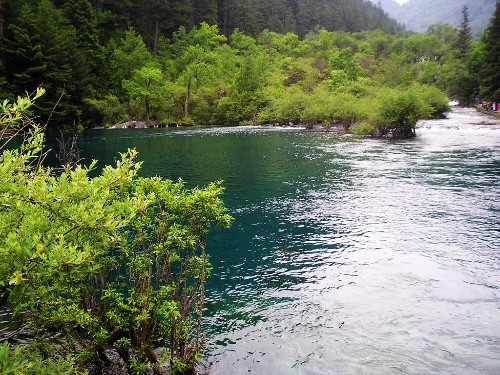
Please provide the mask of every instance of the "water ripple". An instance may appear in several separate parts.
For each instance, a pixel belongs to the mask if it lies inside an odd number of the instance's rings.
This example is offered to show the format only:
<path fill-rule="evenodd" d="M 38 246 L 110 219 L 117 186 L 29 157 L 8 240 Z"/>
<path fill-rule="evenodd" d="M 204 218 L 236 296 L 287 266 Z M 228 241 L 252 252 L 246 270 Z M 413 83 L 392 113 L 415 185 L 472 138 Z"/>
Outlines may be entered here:
<path fill-rule="evenodd" d="M 201 185 L 216 179 L 224 179 L 226 188 L 225 201 L 235 219 L 232 229 L 215 232 L 208 244 L 213 270 L 208 285 L 204 328 L 207 335 L 207 357 L 213 373 L 218 375 L 261 374 L 290 375 L 301 374 L 410 374 L 497 375 L 500 370 L 500 123 L 481 116 L 470 110 L 458 109 L 446 119 L 420 122 L 417 139 L 402 141 L 339 138 L 329 133 L 312 133 L 294 129 L 265 129 L 249 127 L 214 129 L 107 131 L 90 132 L 83 140 L 83 156 L 110 162 L 109 151 L 136 147 L 144 164 L 142 174 L 184 179 L 189 186 Z"/>

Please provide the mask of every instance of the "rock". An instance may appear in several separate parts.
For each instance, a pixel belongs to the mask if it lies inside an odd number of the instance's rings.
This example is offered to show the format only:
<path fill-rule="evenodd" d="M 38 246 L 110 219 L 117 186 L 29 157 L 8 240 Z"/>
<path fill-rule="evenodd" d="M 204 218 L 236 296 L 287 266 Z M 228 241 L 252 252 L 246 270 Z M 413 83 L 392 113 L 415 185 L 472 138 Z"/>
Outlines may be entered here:
<path fill-rule="evenodd" d="M 139 128 L 143 129 L 144 128 L 148 128 L 147 123 L 144 121 L 138 121 L 132 120 L 120 124 L 116 124 L 109 127 L 108 129 L 122 129 Z"/>
<path fill-rule="evenodd" d="M 112 349 L 106 351 L 106 355 L 110 362 L 110 364 L 106 369 L 106 374 L 111 375 L 126 375 L 128 374 L 127 367 L 123 359 L 116 350 Z"/>

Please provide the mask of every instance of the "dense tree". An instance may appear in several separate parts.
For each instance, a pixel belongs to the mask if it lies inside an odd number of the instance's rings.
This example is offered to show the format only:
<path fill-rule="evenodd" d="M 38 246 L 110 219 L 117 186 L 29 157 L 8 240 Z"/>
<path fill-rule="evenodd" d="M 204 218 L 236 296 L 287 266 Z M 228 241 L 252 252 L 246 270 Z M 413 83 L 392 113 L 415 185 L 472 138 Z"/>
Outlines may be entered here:
<path fill-rule="evenodd" d="M 152 66 L 145 66 L 140 69 L 134 71 L 131 80 L 124 80 L 123 85 L 127 92 L 131 101 L 143 101 L 145 110 L 146 122 L 149 124 L 151 117 L 153 102 L 159 100 L 160 94 L 159 84 L 162 80 L 162 74 L 161 70 Z"/>
<path fill-rule="evenodd" d="M 500 0 L 497 0 L 494 14 L 484 35 L 484 52 L 481 73 L 481 89 L 480 93 L 483 98 L 500 102 Z"/>
<path fill-rule="evenodd" d="M 128 119 L 146 119 L 152 125 L 159 123 L 193 124 L 231 124 L 267 121 L 340 121 L 349 124 L 359 121 L 371 121 L 364 112 L 352 108 L 342 111 L 328 96 L 354 95 L 353 102 L 366 98 L 374 87 L 404 88 L 417 82 L 437 86 L 464 104 L 470 104 L 478 90 L 478 68 L 487 49 L 458 41 L 458 30 L 446 25 L 433 25 L 426 34 L 390 33 L 382 31 L 352 31 L 377 27 L 390 31 L 398 30 L 397 24 L 387 19 L 380 8 L 365 1 L 301 0 L 196 0 L 149 0 L 142 2 L 107 0 L 53 0 L 19 1 L 20 7 L 13 7 L 13 0 L 2 0 L 5 4 L 6 35 L 2 40 L 0 81 L 5 83 L 0 90 L 14 92 L 31 91 L 35 85 L 44 84 L 51 92 L 37 104 L 48 115 L 64 89 L 62 98 L 53 115 L 68 123 L 110 124 Z M 463 39 L 471 41 L 467 23 L 467 9 L 464 9 Z M 208 23 L 194 24 L 204 19 L 218 23 L 220 27 Z M 292 102 L 298 107 L 291 111 Z M 467 50 L 459 52 L 459 45 Z M 286 96 L 278 101 L 275 96 Z M 331 110 L 321 109 L 329 105 Z"/>
<path fill-rule="evenodd" d="M 41 113 L 46 121 L 51 113 L 51 121 L 57 123 L 70 118 L 79 120 L 78 99 L 82 95 L 77 86 L 80 76 L 78 75 L 80 62 L 78 60 L 79 55 L 76 42 L 76 30 L 67 20 L 61 10 L 55 9 L 52 3 L 48 0 L 42 0 L 31 3 L 27 3 L 23 6 L 15 23 L 9 24 L 3 45 L 4 73 L 7 78 L 7 85 L 10 92 L 30 92 L 42 85 L 50 92 L 37 103 Z M 52 108 L 59 102 L 53 113 Z"/>
<path fill-rule="evenodd" d="M 45 84 L 48 94 L 36 104 L 47 119 L 55 103 L 59 103 L 53 113 L 51 125 L 81 123 L 98 119 L 94 108 L 106 108 L 100 100 L 115 98 L 125 102 L 128 97 L 122 85 L 124 79 L 130 80 L 132 72 L 142 68 L 144 57 L 149 61 L 151 52 L 165 69 L 165 76 L 173 80 L 178 80 L 178 74 L 173 67 L 179 62 L 168 62 L 169 40 L 183 26 L 187 33 L 203 21 L 216 26 L 227 36 L 236 28 L 254 37 L 266 30 L 277 33 L 288 33 L 288 37 L 278 41 L 279 37 L 273 36 L 281 45 L 275 47 L 282 53 L 284 48 L 296 48 L 286 43 L 298 43 L 299 39 L 313 28 L 322 27 L 327 29 L 352 31 L 377 28 L 392 32 L 400 27 L 373 4 L 360 0 L 341 1 L 325 0 L 314 2 L 303 0 L 147 0 L 143 2 L 110 0 L 0 0 L 0 32 L 4 37 L 0 39 L 0 82 L 4 83 L 0 89 L 5 94 L 32 90 L 40 84 Z M 120 48 L 126 54 L 133 50 L 128 46 L 120 46 L 124 37 L 129 39 L 132 28 L 139 35 L 145 48 L 128 59 L 137 63 L 126 63 L 127 57 L 118 57 Z M 184 113 L 188 113 L 192 79 L 186 77 L 202 76 L 200 68 L 196 74 L 184 74 L 187 90 Z"/>
<path fill-rule="evenodd" d="M 215 78 L 219 70 L 222 57 L 216 51 L 221 44 L 226 42 L 226 38 L 219 33 L 217 26 L 211 26 L 203 22 L 199 28 L 193 28 L 190 32 L 186 34 L 182 32 L 177 33 L 175 42 L 172 47 L 178 55 L 178 82 L 185 87 L 184 112 L 185 119 L 188 119 L 190 112 L 190 105 L 193 91 L 197 89 L 203 83 Z"/>
<path fill-rule="evenodd" d="M 201 22 L 205 22 L 209 24 L 217 24 L 218 20 L 218 2 L 210 0 L 193 0 L 193 20 L 194 24 L 200 24 Z"/>

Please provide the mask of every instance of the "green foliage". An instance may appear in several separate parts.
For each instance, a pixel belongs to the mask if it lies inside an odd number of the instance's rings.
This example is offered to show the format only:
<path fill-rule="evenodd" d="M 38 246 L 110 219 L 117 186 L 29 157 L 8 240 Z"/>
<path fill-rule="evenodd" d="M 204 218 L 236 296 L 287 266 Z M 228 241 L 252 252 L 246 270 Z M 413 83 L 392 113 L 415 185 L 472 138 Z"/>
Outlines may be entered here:
<path fill-rule="evenodd" d="M 404 91 L 396 90 L 391 90 L 383 93 L 381 100 L 380 117 L 381 122 L 378 128 L 379 133 L 384 136 L 390 134 L 394 137 L 399 138 L 409 138 L 415 136 L 415 128 L 419 118 L 431 117 L 432 108 L 424 102 L 424 101 L 413 89 Z"/>
<path fill-rule="evenodd" d="M 3 101 L 0 106 L 0 129 L 2 130 L 19 126 L 21 121 L 27 117 L 25 117 L 31 106 L 33 105 L 34 101 L 41 97 L 46 91 L 42 88 L 37 88 L 36 92 L 32 96 L 28 96 L 24 97 L 18 96 L 16 102 L 11 103 L 7 100 Z"/>
<path fill-rule="evenodd" d="M 483 39 L 484 46 L 483 51 L 482 66 L 480 74 L 480 96 L 486 99 L 500 102 L 500 1 L 497 0 L 495 11 L 488 27 L 485 32 Z"/>
<path fill-rule="evenodd" d="M 171 369 L 192 367 L 202 348 L 201 319 L 204 300 L 204 286 L 210 270 L 206 248 L 207 234 L 214 225 L 225 227 L 232 222 L 220 198 L 223 190 L 219 181 L 204 188 L 186 189 L 182 181 L 175 182 L 157 177 L 151 178 L 136 177 L 141 164 L 135 161 L 136 153 L 133 149 L 122 154 L 115 167 L 107 166 L 96 176 L 96 161 L 87 166 L 65 167 L 60 175 L 37 164 L 43 145 L 43 132 L 35 126 L 21 148 L 3 151 L 0 156 L 0 285 L 0 306 L 13 309 L 15 319 L 27 321 L 32 330 L 41 337 L 56 333 L 64 350 L 75 351 L 77 347 L 81 357 L 86 360 L 110 348 L 116 348 L 131 370 L 138 371 L 159 366 L 159 359 L 154 350 L 160 340 L 165 344 Z M 27 98 L 14 104 L 4 103 L 0 117 L 4 126 L 13 126 L 22 116 L 17 112 L 30 108 L 33 99 Z"/>
<path fill-rule="evenodd" d="M 122 85 L 123 81 L 131 79 L 134 71 L 153 63 L 153 57 L 151 53 L 148 49 L 142 38 L 136 31 L 130 29 L 124 32 L 123 36 L 116 40 L 112 40 L 107 46 L 108 54 L 108 59 L 106 68 L 109 81 L 111 81 L 108 88 L 112 90 L 109 94 L 114 95 L 124 102 L 127 98 L 127 94 Z"/>
<path fill-rule="evenodd" d="M 469 23 L 469 16 L 467 4 L 463 6 L 462 13 L 462 20 L 459 28 L 457 37 L 455 47 L 457 58 L 463 61 L 466 61 L 469 53 L 471 49 L 472 36 L 472 32 Z"/>
<path fill-rule="evenodd" d="M 350 50 L 346 49 L 341 49 L 343 50 L 334 51 L 330 54 L 328 62 L 329 68 L 332 70 L 331 75 L 331 80 L 333 85 L 340 85 L 346 83 L 346 81 L 353 81 L 357 79 L 363 72 L 357 61 L 355 61 Z"/>
<path fill-rule="evenodd" d="M 7 342 L 0 343 L 0 373 L 4 375 L 76 375 L 84 373 L 77 370 L 76 364 L 71 357 L 51 359 L 43 359 L 27 347 L 18 346 L 12 349 Z"/>
<path fill-rule="evenodd" d="M 124 105 L 120 103 L 118 98 L 113 95 L 107 95 L 102 99 L 85 99 L 84 101 L 94 114 L 92 117 L 95 124 L 103 124 L 104 126 L 108 126 L 124 122 L 128 120 L 128 116 Z"/>
<path fill-rule="evenodd" d="M 152 106 L 157 105 L 161 97 L 161 88 L 159 84 L 162 80 L 162 73 L 160 69 L 150 66 L 145 66 L 140 69 L 133 71 L 132 78 L 129 80 L 124 80 L 123 85 L 129 97 L 130 101 L 134 103 L 143 102 L 144 104 L 145 113 L 147 122 L 149 122 L 151 117 Z"/>
<path fill-rule="evenodd" d="M 224 123 L 237 124 L 247 121 L 256 124 L 259 111 L 265 103 L 264 95 L 261 88 L 264 82 L 265 60 L 263 55 L 258 56 L 245 56 L 241 62 L 241 66 L 240 70 L 236 76 L 234 85 L 230 94 L 219 101 L 219 108 L 225 115 Z"/>
<path fill-rule="evenodd" d="M 367 122 L 361 122 L 356 125 L 356 126 L 352 128 L 352 132 L 354 135 L 361 136 L 375 136 L 377 132 L 377 130 L 374 124 Z"/>
<path fill-rule="evenodd" d="M 76 84 L 79 80 L 79 63 L 76 59 L 76 45 L 75 40 L 76 30 L 68 22 L 61 11 L 55 8 L 49 0 L 25 3 L 21 8 L 17 22 L 9 25 L 7 36 L 4 42 L 3 53 L 7 86 L 11 92 L 31 92 L 43 84 L 45 88 L 49 90 L 49 94 L 37 102 L 38 110 L 44 114 L 43 120 L 47 120 L 51 111 L 53 121 L 61 121 L 67 116 L 78 119 L 77 101 L 70 97 L 77 92 Z M 60 101 L 56 110 L 52 111 L 54 103 Z"/>
<path fill-rule="evenodd" d="M 434 118 L 438 117 L 442 117 L 451 110 L 448 99 L 444 92 L 440 90 L 434 86 L 426 85 L 416 85 L 412 87 L 412 91 L 416 93 L 430 109 L 429 116 Z M 421 115 L 424 116 L 425 112 Z"/>
<path fill-rule="evenodd" d="M 249 2 L 221 1 L 218 8 L 230 14 L 249 11 L 248 17 L 236 17 L 247 26 L 235 30 L 225 28 L 234 21 L 224 20 L 220 27 L 227 35 L 221 33 L 218 26 L 205 23 L 190 27 L 192 20 L 168 34 L 164 32 L 178 21 L 168 21 L 170 27 L 159 22 L 169 15 L 204 18 L 198 9 L 206 9 L 208 19 L 214 16 L 211 0 L 198 0 L 189 4 L 183 0 L 172 1 L 169 8 L 158 0 L 148 0 L 142 6 L 112 1 L 105 6 L 96 2 L 92 19 L 88 0 L 75 0 L 63 3 L 41 0 L 35 4 L 26 2 L 19 10 L 17 18 L 9 27 L 3 57 L 7 72 L 8 87 L 16 90 L 49 74 L 48 89 L 68 80 L 82 83 L 82 96 L 75 85 L 68 85 L 66 94 L 55 111 L 78 117 L 93 125 L 110 125 L 131 118 L 148 121 L 151 126 L 159 124 L 196 125 L 227 125 L 269 123 L 340 123 L 346 129 L 360 121 L 380 122 L 380 97 L 377 93 L 385 88 L 405 91 L 417 83 L 434 86 L 462 104 L 469 105 L 476 99 L 481 81 L 484 93 L 491 79 L 497 59 L 488 60 L 493 52 L 484 42 L 471 44 L 471 50 L 465 55 L 458 56 L 459 30 L 447 25 L 432 25 L 425 34 L 388 34 L 381 31 L 330 31 L 339 28 L 349 29 L 344 23 L 355 25 L 363 19 L 334 16 L 329 21 L 322 16 L 331 13 L 324 0 L 314 3 L 302 0 L 292 9 L 278 0 L 266 3 L 257 1 L 253 10 Z M 305 19 L 289 25 L 291 29 L 304 27 L 318 11 L 323 12 L 315 24 L 329 24 L 330 30 L 315 28 L 306 32 L 303 39 L 288 29 L 283 20 L 292 20 L 298 14 Z M 441 116 L 447 109 L 442 99 L 444 95 L 427 89 L 417 94 L 433 108 L 432 116 Z M 39 35 L 42 24 L 37 12 L 52 19 L 47 23 L 50 36 L 58 28 L 63 31 L 49 42 L 41 41 Z M 127 14 L 138 16 L 145 24 L 124 30 L 112 23 L 128 20 Z M 283 18 L 257 20 L 251 17 L 263 11 L 282 13 Z M 353 17 L 362 5 L 356 1 L 337 9 L 351 9 Z M 99 28 L 117 28 L 111 33 L 99 34 Z M 70 61 L 69 65 L 44 63 L 55 60 Z M 154 17 L 147 19 L 146 9 L 155 10 Z M 96 56 L 85 52 L 96 49 Z M 106 38 L 105 49 L 99 43 Z M 261 25 L 274 26 L 258 30 Z M 249 36 L 244 31 L 258 36 Z"/>

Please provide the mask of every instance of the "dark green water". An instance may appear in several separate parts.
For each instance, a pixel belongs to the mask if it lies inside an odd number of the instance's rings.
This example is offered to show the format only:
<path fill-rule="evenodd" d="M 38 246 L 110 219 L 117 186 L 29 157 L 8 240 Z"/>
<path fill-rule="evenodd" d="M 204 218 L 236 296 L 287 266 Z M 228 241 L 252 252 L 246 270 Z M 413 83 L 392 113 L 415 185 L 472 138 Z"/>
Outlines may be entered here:
<path fill-rule="evenodd" d="M 141 174 L 184 179 L 189 186 L 202 185 L 212 180 L 224 179 L 226 188 L 225 201 L 236 221 L 230 230 L 214 233 L 208 244 L 214 271 L 207 288 L 208 295 L 205 324 L 207 335 L 207 359 L 214 374 L 500 374 L 500 125 L 481 125 L 481 121 L 491 121 L 472 112 L 459 109 L 448 120 L 423 122 L 417 139 L 409 141 L 362 140 L 340 139 L 329 133 L 312 133 L 298 130 L 245 128 L 192 130 L 105 130 L 87 132 L 81 141 L 82 156 L 110 163 L 119 151 L 136 146 L 144 163 Z"/>

